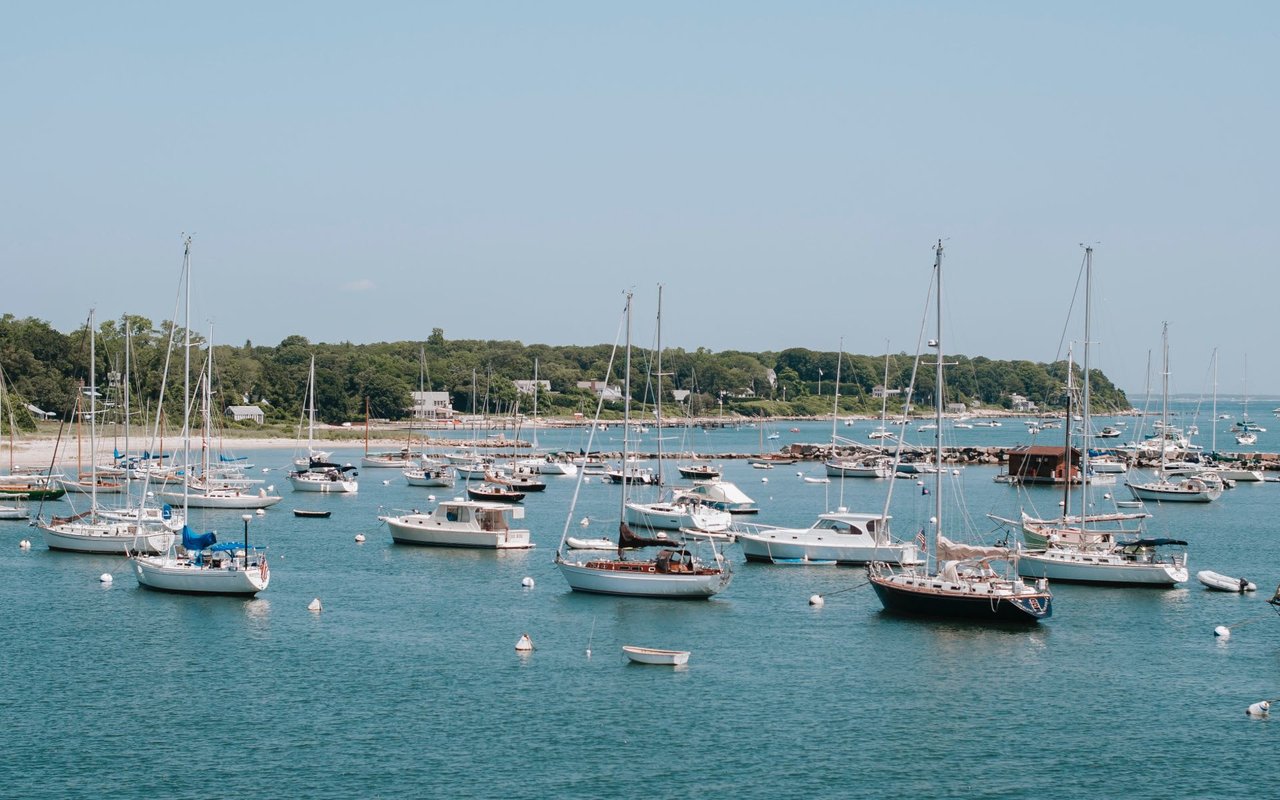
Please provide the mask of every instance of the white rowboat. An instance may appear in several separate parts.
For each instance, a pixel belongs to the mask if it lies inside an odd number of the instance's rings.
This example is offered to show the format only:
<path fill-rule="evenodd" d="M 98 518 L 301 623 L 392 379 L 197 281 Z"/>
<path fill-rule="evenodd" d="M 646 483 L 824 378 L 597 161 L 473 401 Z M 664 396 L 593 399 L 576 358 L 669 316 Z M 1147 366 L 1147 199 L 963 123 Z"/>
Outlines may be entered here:
<path fill-rule="evenodd" d="M 666 650 L 633 646 L 623 646 L 622 650 L 631 661 L 635 663 L 656 665 L 679 666 L 687 664 L 691 651 Z"/>

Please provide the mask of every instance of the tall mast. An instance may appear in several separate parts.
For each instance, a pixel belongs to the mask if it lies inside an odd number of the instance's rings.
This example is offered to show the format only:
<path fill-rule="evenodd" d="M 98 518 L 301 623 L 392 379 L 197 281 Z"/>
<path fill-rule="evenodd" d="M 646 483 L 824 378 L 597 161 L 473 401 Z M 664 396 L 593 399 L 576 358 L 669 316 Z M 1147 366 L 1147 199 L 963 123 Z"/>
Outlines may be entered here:
<path fill-rule="evenodd" d="M 935 263 L 934 267 L 937 285 L 936 310 L 936 324 L 937 338 L 935 342 L 936 351 L 935 378 L 935 468 L 936 466 L 934 499 L 935 513 L 934 536 L 934 551 L 936 560 L 937 542 L 942 522 L 943 447 L 942 443 L 943 369 L 942 307 L 941 303 L 942 287 L 942 273 L 941 269 L 943 246 L 940 238 L 936 247 Z"/>
<path fill-rule="evenodd" d="M 1164 481 L 1167 456 L 1168 436 L 1169 432 L 1168 421 L 1168 392 L 1169 374 L 1168 351 L 1168 323 L 1164 322 L 1162 330 L 1163 366 L 1162 375 L 1162 428 L 1160 437 L 1161 459 L 1160 479 Z"/>
<path fill-rule="evenodd" d="M 538 418 L 538 392 L 539 388 L 538 381 L 539 362 L 537 357 L 535 357 L 533 392 L 533 421 L 532 446 L 535 450 L 538 446 L 537 436 Z"/>
<path fill-rule="evenodd" d="M 1082 363 L 1083 378 L 1082 399 L 1082 412 L 1083 427 L 1080 469 L 1081 473 L 1081 526 L 1083 531 L 1089 503 L 1088 494 L 1089 469 L 1090 459 L 1089 448 L 1091 433 L 1091 390 L 1090 367 L 1091 332 L 1091 294 L 1093 249 L 1089 245 L 1085 251 L 1086 256 L 1085 273 L 1084 348 Z M 1067 423 L 1070 427 L 1070 414 Z"/>
<path fill-rule="evenodd" d="M 1213 351 L 1212 360 L 1213 367 L 1212 408 L 1211 437 L 1211 452 L 1216 453 L 1216 428 L 1217 414 L 1216 410 L 1217 390 L 1218 352 L 1216 346 Z"/>
<path fill-rule="evenodd" d="M 184 385 L 183 398 L 184 412 L 183 429 L 184 451 L 183 467 L 184 472 L 183 489 L 183 517 L 186 521 L 189 503 L 190 441 L 190 414 L 189 410 L 190 394 L 190 290 L 191 274 L 190 259 L 191 237 L 186 235 L 184 245 L 184 287 L 185 299 L 184 322 Z"/>
<path fill-rule="evenodd" d="M 91 464 L 90 471 L 92 485 L 91 490 L 91 506 L 96 516 L 97 510 L 97 503 L 96 434 L 96 333 L 94 329 L 95 320 L 93 311 L 91 310 L 89 319 L 90 337 L 90 457 Z"/>
<path fill-rule="evenodd" d="M 628 291 L 626 295 L 626 341 L 624 376 L 624 409 L 622 466 L 621 470 L 622 480 L 620 511 L 620 519 L 625 525 L 625 509 L 628 492 L 630 475 L 628 473 L 630 402 L 631 335 L 632 292 Z M 606 374 L 605 385 L 606 391 L 608 386 L 608 377 Z"/>
<path fill-rule="evenodd" d="M 832 433 L 831 444 L 832 449 L 831 458 L 836 459 L 837 423 L 840 377 L 843 358 L 843 336 L 839 341 L 837 365 L 833 398 Z M 844 472 L 842 468 L 839 486 L 839 495 L 838 506 L 843 507 Z"/>
<path fill-rule="evenodd" d="M 661 381 L 662 375 L 661 315 L 662 285 L 658 283 L 658 299 L 656 345 L 657 349 L 656 366 L 656 399 L 655 408 L 657 435 L 657 484 L 660 488 L 663 484 L 662 473 L 663 452 L 662 447 L 662 420 L 661 411 L 662 385 Z"/>
<path fill-rule="evenodd" d="M 1073 359 L 1073 351 L 1069 348 L 1067 367 L 1066 394 L 1066 411 L 1064 445 L 1064 471 L 1063 522 L 1069 516 L 1071 487 L 1070 472 L 1071 460 L 1071 443 L 1073 427 L 1072 421 Z"/>

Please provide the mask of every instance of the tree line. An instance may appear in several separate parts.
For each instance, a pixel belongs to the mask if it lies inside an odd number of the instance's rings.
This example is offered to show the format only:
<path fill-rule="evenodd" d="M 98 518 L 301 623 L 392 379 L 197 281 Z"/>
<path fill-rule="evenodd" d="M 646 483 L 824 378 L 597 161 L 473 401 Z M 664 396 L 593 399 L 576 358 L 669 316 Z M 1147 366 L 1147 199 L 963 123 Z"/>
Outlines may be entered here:
<path fill-rule="evenodd" d="M 259 405 L 271 422 L 292 423 L 301 417 L 310 361 L 315 358 L 317 419 L 331 423 L 364 420 L 366 405 L 373 418 L 401 420 L 411 416 L 411 391 L 447 391 L 456 414 L 532 414 L 534 397 L 519 392 L 514 381 L 538 378 L 551 386 L 539 392 L 539 415 L 595 414 L 596 393 L 577 386 L 580 381 L 601 381 L 622 388 L 623 358 L 611 345 L 527 345 L 517 341 L 446 340 L 443 329 L 435 328 L 425 341 L 361 344 L 312 342 L 301 336 L 289 336 L 275 346 L 215 344 L 213 349 L 215 414 L 232 405 Z M 703 416 L 719 414 L 798 416 L 831 414 L 838 388 L 840 413 L 880 413 L 882 400 L 873 390 L 882 385 L 890 388 L 889 411 L 900 410 L 916 362 L 912 354 L 862 355 L 795 348 L 761 353 L 664 348 L 662 355 L 662 399 L 665 414 Z M 6 394 L 5 415 L 12 414 L 19 427 L 32 427 L 28 404 L 69 420 L 77 396 L 84 398 L 89 379 L 89 324 L 64 334 L 42 320 L 5 314 L 0 320 L 0 372 Z M 156 409 L 166 368 L 170 377 L 162 406 L 170 419 L 181 419 L 181 328 L 168 320 L 157 324 L 138 315 L 126 315 L 94 326 L 95 381 L 102 401 L 119 408 L 127 375 L 132 407 L 140 415 Z M 1009 408 L 1015 393 L 1045 409 L 1060 410 L 1066 406 L 1066 362 L 1005 361 L 949 354 L 943 399 L 975 408 Z M 652 406 L 657 398 L 654 354 L 633 350 L 631 384 L 633 405 Z M 1098 370 L 1091 370 L 1093 406 L 1099 413 L 1129 408 L 1127 397 Z M 932 408 L 935 388 L 932 367 L 921 367 L 915 377 L 912 405 Z M 204 366 L 206 339 L 193 331 L 193 374 Z M 606 406 L 616 415 L 622 404 L 613 401 Z M 1078 364 L 1074 366 L 1076 385 L 1082 380 Z"/>

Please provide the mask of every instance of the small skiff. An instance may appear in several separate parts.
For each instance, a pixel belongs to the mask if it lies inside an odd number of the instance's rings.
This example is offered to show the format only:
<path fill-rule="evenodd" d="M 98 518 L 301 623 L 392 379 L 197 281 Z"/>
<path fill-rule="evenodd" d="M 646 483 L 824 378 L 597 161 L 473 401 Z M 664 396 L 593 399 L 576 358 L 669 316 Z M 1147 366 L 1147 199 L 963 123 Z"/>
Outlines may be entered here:
<path fill-rule="evenodd" d="M 628 645 L 622 647 L 623 651 L 632 662 L 643 664 L 678 666 L 687 664 L 691 653 L 687 651 L 667 650 L 641 647 Z"/>
<path fill-rule="evenodd" d="M 310 518 L 327 518 L 331 516 L 331 511 L 306 510 L 300 509 L 293 509 L 293 513 L 295 517 Z"/>
<path fill-rule="evenodd" d="M 1207 587 L 1214 590 L 1235 593 L 1242 593 L 1256 590 L 1256 585 L 1243 578 L 1236 578 L 1211 571 L 1205 570 L 1197 572 L 1196 578 Z"/>

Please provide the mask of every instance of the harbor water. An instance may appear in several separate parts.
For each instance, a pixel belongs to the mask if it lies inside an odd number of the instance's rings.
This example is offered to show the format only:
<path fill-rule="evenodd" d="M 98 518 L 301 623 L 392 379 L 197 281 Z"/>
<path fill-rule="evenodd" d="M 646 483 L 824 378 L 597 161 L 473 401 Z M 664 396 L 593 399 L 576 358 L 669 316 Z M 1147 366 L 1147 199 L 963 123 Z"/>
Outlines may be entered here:
<path fill-rule="evenodd" d="M 12 522 L 0 526 L 0 712 L 6 756 L 0 763 L 0 794 L 7 797 L 190 798 L 221 797 L 884 797 L 1272 797 L 1273 722 L 1244 715 L 1251 702 L 1280 697 L 1280 618 L 1266 602 L 1280 579 L 1279 485 L 1243 484 L 1213 504 L 1152 507 L 1151 534 L 1188 540 L 1191 572 L 1206 568 L 1257 582 L 1255 595 L 1211 593 L 1195 582 L 1170 590 L 1054 585 L 1054 615 L 1035 627 L 996 627 L 895 617 L 882 611 L 860 568 L 747 564 L 733 544 L 724 550 L 736 574 L 728 590 L 708 601 L 660 601 L 573 594 L 551 562 L 560 535 L 614 536 L 621 487 L 548 475 L 548 489 L 525 500 L 534 550 L 497 552 L 395 546 L 377 515 L 422 509 L 463 490 L 408 488 L 397 469 L 363 469 L 357 496 L 293 494 L 284 478 L 288 451 L 243 452 L 285 500 L 250 523 L 251 540 L 270 548 L 270 589 L 253 600 L 168 595 L 139 589 L 123 559 L 49 552 L 36 529 Z M 814 462 L 757 471 L 741 460 L 725 460 L 725 476 L 758 501 L 760 523 L 805 526 L 826 509 L 879 510 L 892 483 L 892 530 L 902 539 L 928 528 L 934 500 L 915 479 L 805 482 L 823 472 Z M 1021 489 L 994 482 L 995 467 L 966 467 L 947 477 L 948 534 L 990 543 L 1005 535 L 985 515 L 1057 514 L 1059 489 Z M 752 453 L 763 433 L 752 427 L 664 433 L 664 449 Z M 692 651 L 686 668 L 628 664 L 620 649 L 627 644 Z M 233 541 L 244 534 L 239 511 L 192 511 L 194 526 Z M 784 423 L 768 448 L 830 439 L 829 423 Z M 543 448 L 585 450 L 581 430 L 538 432 Z M 601 430 L 591 449 L 620 450 L 621 432 Z M 966 431 L 978 445 L 1021 424 L 1007 420 L 1002 428 Z M 969 526 L 951 524 L 952 498 L 966 501 Z M 329 519 L 294 518 L 291 507 L 333 511 Z M 867 421 L 837 433 L 866 440 Z M 526 632 L 536 649 L 517 654 L 514 644 Z M 348 448 L 333 458 L 358 463 L 360 449 Z M 651 453 L 657 442 L 649 432 L 638 448 Z M 1230 638 L 1214 637 L 1218 625 L 1234 626 Z"/>

